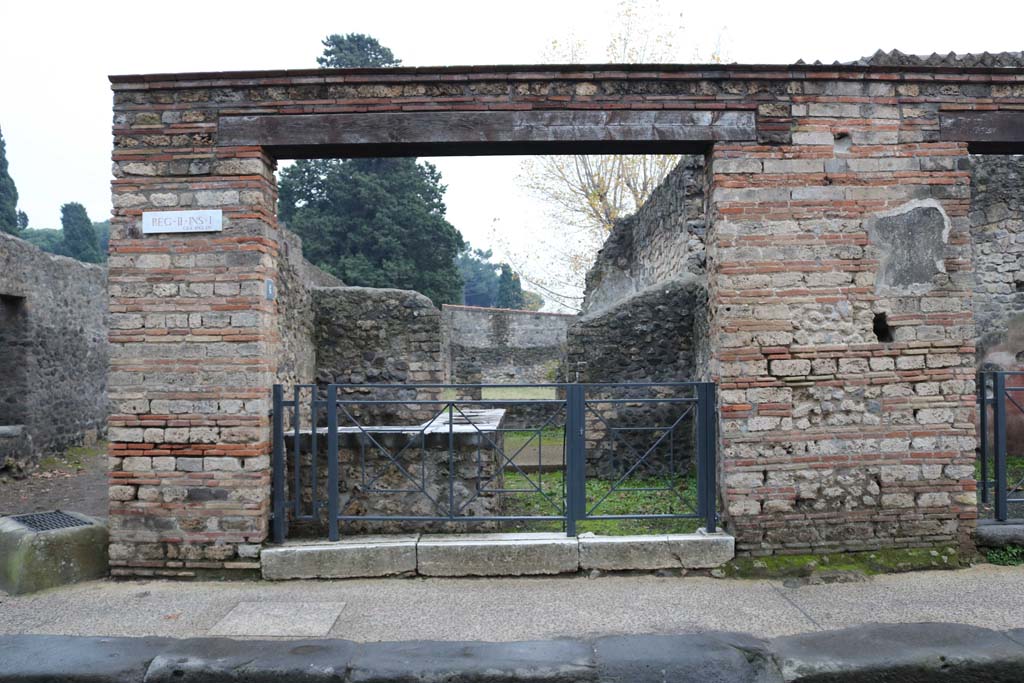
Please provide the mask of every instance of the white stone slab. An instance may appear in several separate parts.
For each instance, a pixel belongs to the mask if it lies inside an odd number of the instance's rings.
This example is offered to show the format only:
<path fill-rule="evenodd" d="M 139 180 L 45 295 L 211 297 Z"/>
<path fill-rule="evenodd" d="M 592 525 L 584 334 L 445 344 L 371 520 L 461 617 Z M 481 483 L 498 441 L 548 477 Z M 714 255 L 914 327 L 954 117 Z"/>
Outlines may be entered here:
<path fill-rule="evenodd" d="M 387 536 L 381 535 L 347 539 L 334 543 L 289 544 L 277 547 L 265 547 L 261 553 L 262 578 L 270 580 L 317 578 L 352 578 L 385 576 L 416 572 L 418 535 Z"/>
<path fill-rule="evenodd" d="M 209 635 L 226 636 L 277 637 L 326 637 L 335 623 L 344 607 L 345 602 L 324 602 L 306 603 L 284 602 L 240 602 L 209 631 Z"/>
<path fill-rule="evenodd" d="M 584 570 L 596 569 L 612 571 L 619 570 L 649 570 L 679 568 L 695 569 L 720 566 L 734 557 L 734 537 L 724 534 L 694 534 L 626 536 L 583 536 L 579 538 L 580 567 Z"/>
<path fill-rule="evenodd" d="M 491 534 L 422 536 L 417 549 L 417 569 L 419 574 L 426 576 L 511 576 L 573 573 L 579 570 L 579 554 L 577 540 L 558 533 L 517 533 L 513 534 Z"/>

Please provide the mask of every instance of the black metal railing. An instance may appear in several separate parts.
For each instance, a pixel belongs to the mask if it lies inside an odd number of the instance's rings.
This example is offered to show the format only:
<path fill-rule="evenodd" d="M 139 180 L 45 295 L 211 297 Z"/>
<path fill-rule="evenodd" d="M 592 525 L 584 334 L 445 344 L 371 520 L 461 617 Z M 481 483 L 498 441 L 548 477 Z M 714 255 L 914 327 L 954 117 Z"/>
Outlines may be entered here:
<path fill-rule="evenodd" d="M 988 512 L 998 521 L 1024 517 L 1024 371 L 983 371 L 978 373 L 979 430 L 980 434 L 979 467 L 980 509 L 984 512 Z"/>
<path fill-rule="evenodd" d="M 287 392 L 282 384 L 273 386 L 272 537 L 278 544 L 290 535 L 325 535 L 333 541 L 345 533 L 372 533 L 417 530 L 460 530 L 470 524 L 490 530 L 560 529 L 574 536 L 582 525 L 672 522 L 717 529 L 715 385 L 708 383 L 620 383 L 616 384 L 420 385 L 364 384 L 296 385 Z"/>

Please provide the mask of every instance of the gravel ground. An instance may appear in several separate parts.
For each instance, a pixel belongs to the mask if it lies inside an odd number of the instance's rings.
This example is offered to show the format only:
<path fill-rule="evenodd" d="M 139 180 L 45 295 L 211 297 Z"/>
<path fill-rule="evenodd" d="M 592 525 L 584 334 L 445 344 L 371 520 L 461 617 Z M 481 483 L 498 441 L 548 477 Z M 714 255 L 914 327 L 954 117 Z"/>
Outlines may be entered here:
<path fill-rule="evenodd" d="M 51 456 L 43 458 L 38 468 L 23 479 L 0 479 L 0 516 L 58 509 L 80 512 L 101 519 L 106 519 L 108 513 L 106 444 L 102 443 L 95 447 L 83 447 L 73 448 L 59 456 Z"/>

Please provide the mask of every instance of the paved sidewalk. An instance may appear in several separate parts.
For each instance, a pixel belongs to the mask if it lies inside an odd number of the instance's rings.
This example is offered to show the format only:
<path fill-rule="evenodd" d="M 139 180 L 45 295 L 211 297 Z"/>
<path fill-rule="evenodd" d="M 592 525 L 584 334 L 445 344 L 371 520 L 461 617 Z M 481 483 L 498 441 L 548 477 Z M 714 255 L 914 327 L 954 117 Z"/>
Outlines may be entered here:
<path fill-rule="evenodd" d="M 565 637 L 584 638 L 610 634 L 683 633 L 714 630 L 741 632 L 764 638 L 843 628 L 868 623 L 947 622 L 1004 630 L 1024 627 L 1024 567 L 979 566 L 959 571 L 935 571 L 881 576 L 859 583 L 788 587 L 777 581 L 732 580 L 692 577 L 623 576 L 497 579 L 391 579 L 328 581 L 240 582 L 98 581 L 18 597 L 0 596 L 0 634 L 199 637 L 213 635 L 247 638 L 289 637 L 346 639 L 355 641 L 456 640 L 506 641 Z"/>

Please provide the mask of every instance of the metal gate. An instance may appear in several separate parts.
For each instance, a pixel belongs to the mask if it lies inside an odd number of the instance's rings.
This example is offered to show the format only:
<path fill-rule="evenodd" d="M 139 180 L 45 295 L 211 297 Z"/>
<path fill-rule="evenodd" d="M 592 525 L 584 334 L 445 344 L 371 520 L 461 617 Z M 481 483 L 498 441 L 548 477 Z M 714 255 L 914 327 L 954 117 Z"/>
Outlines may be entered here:
<path fill-rule="evenodd" d="M 715 386 L 710 383 L 611 383 L 607 384 L 421 385 L 369 384 L 296 385 L 287 391 L 283 385 L 273 386 L 272 537 L 279 544 L 291 535 L 323 536 L 336 541 L 345 533 L 390 533 L 414 530 L 562 530 L 571 536 L 589 528 L 641 529 L 663 523 L 675 531 L 717 527 Z"/>
<path fill-rule="evenodd" d="M 995 520 L 1004 522 L 1011 518 L 1024 518 L 1024 371 L 984 371 L 977 374 L 980 437 L 979 462 L 980 507 L 983 513 L 988 511 Z"/>

